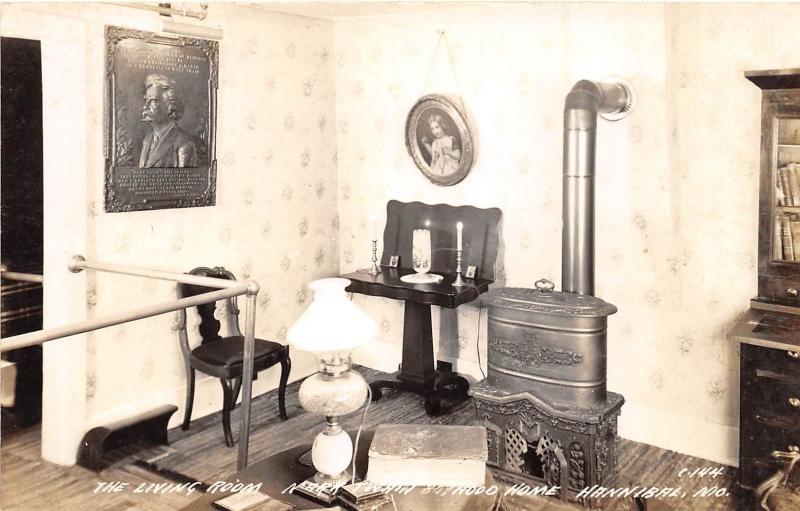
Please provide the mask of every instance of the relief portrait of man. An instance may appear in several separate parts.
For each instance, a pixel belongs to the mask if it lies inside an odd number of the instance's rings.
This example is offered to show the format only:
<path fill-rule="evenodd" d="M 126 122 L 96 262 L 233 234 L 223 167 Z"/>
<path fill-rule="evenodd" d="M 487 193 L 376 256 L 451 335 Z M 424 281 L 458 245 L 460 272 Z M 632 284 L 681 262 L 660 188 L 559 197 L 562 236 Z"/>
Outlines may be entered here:
<path fill-rule="evenodd" d="M 177 92 L 174 79 L 158 74 L 149 74 L 145 79 L 144 105 L 142 109 L 141 120 L 152 129 L 143 139 L 139 162 L 139 168 L 184 167 L 198 167 L 198 145 L 194 137 L 185 131 L 178 123 L 185 110 L 184 104 Z"/>

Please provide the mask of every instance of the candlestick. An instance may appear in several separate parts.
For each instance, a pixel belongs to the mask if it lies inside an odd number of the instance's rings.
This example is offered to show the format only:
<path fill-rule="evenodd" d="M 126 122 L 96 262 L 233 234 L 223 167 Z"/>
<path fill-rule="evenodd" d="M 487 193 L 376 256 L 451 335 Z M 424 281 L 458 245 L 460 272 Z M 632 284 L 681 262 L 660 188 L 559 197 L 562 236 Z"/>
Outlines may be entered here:
<path fill-rule="evenodd" d="M 456 225 L 457 229 L 457 250 L 462 250 L 462 238 L 463 224 L 460 220 Z"/>
<path fill-rule="evenodd" d="M 372 253 L 373 251 L 372 260 L 372 266 L 368 272 L 368 274 L 374 275 L 378 275 L 381 271 L 377 264 L 377 239 L 372 239 Z"/>
<path fill-rule="evenodd" d="M 459 247 L 457 250 L 457 260 L 456 277 L 452 286 L 461 287 L 467 284 L 466 283 L 461 274 L 462 272 L 462 251 Z"/>

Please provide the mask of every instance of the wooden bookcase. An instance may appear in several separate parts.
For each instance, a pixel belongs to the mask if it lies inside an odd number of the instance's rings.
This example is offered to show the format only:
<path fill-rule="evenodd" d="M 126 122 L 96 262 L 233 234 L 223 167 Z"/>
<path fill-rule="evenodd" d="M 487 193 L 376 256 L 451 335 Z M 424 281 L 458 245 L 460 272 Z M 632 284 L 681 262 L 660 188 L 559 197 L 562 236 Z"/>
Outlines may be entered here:
<path fill-rule="evenodd" d="M 762 130 L 760 174 L 758 300 L 767 303 L 774 303 L 800 307 L 800 69 L 746 72 L 746 77 L 762 90 L 762 111 L 761 126 Z"/>
<path fill-rule="evenodd" d="M 762 90 L 758 266 L 758 296 L 751 300 L 751 308 L 732 331 L 732 337 L 740 343 L 740 394 L 739 483 L 742 488 L 752 490 L 775 473 L 782 466 L 772 452 L 800 449 L 800 330 L 800 167 L 800 69 L 746 72 L 745 76 Z M 740 494 L 742 509 L 757 509 L 751 491 Z"/>

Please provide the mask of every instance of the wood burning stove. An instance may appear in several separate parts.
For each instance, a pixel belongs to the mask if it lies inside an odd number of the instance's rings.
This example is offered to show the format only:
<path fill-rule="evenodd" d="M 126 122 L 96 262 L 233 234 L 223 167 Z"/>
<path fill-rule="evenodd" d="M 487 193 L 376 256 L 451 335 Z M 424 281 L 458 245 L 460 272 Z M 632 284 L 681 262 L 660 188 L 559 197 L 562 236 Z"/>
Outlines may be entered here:
<path fill-rule="evenodd" d="M 607 316 L 616 312 L 616 307 L 596 297 L 552 291 L 552 283 L 539 281 L 536 289 L 504 288 L 489 294 L 488 373 L 486 380 L 472 386 L 471 395 L 475 398 L 478 422 L 487 427 L 489 451 L 488 464 L 501 472 L 498 477 L 514 482 L 537 482 L 560 487 L 563 498 L 596 484 L 603 485 L 613 480 L 616 461 L 617 418 L 624 400 L 621 395 L 606 391 L 606 334 Z"/>
<path fill-rule="evenodd" d="M 606 348 L 607 316 L 616 312 L 616 307 L 596 297 L 554 291 L 552 282 L 541 280 L 535 284 L 536 289 L 518 288 L 506 288 L 493 292 L 489 299 L 489 330 L 488 341 L 489 359 L 487 384 L 514 392 L 534 391 L 536 395 L 562 409 L 597 405 L 606 401 Z"/>
<path fill-rule="evenodd" d="M 608 316 L 617 312 L 616 307 L 594 296 L 594 162 L 596 120 L 598 114 L 610 120 L 620 119 L 632 109 L 633 99 L 630 87 L 620 80 L 602 83 L 579 81 L 567 96 L 564 119 L 563 225 L 562 240 L 562 291 L 554 291 L 553 283 L 541 279 L 533 288 L 503 288 L 489 293 L 488 372 L 486 380 L 472 386 L 470 393 L 475 399 L 478 423 L 485 425 L 488 433 L 489 465 L 494 468 L 499 479 L 514 482 L 537 482 L 559 487 L 563 499 L 593 485 L 608 485 L 616 476 L 617 419 L 625 398 L 606 390 L 606 337 Z"/>

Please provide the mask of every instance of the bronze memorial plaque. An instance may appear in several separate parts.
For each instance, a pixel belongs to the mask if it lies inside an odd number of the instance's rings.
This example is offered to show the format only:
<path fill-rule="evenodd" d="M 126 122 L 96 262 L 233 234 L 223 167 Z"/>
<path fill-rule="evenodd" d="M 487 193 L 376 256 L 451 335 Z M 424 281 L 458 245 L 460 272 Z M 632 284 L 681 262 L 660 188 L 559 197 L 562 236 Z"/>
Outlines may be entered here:
<path fill-rule="evenodd" d="M 218 86 L 218 42 L 186 37 L 173 37 L 117 27 L 106 26 L 105 160 L 105 211 L 113 212 L 205 206 L 215 205 L 216 173 L 215 133 L 216 129 L 216 94 Z"/>

